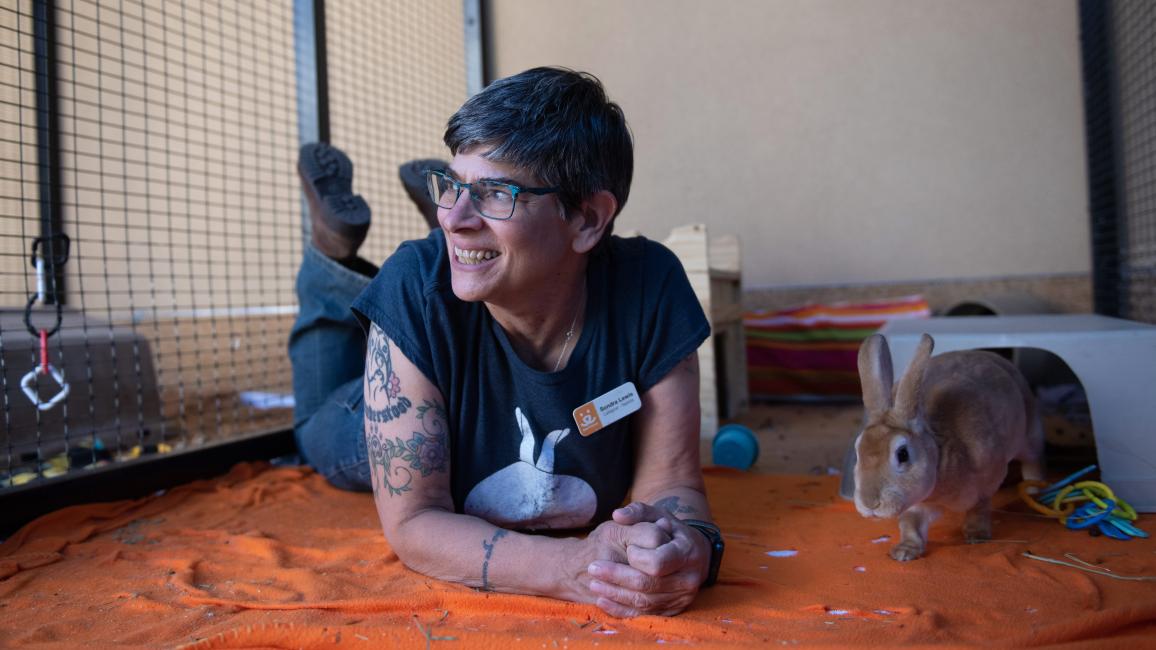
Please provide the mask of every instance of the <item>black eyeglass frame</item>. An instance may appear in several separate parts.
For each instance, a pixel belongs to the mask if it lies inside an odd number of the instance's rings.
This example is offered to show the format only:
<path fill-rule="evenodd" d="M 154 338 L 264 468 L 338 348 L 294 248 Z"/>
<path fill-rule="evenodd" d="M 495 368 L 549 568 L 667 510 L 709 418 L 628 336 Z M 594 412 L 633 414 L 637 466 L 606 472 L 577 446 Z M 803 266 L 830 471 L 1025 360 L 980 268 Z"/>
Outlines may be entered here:
<path fill-rule="evenodd" d="M 488 219 L 504 221 L 512 218 L 516 208 L 518 196 L 523 193 L 541 196 L 562 191 L 561 187 L 546 187 L 528 188 L 505 182 L 484 179 L 470 183 L 465 183 L 457 180 L 443 170 L 427 169 L 422 172 L 426 179 L 427 191 L 430 195 L 430 199 L 440 208 L 448 209 L 453 207 L 460 198 L 463 189 L 469 190 L 471 202 L 480 215 Z M 482 199 L 473 192 L 473 186 L 481 183 L 508 187 L 512 198 L 510 212 L 507 216 L 501 217 L 485 214 L 478 202 Z M 433 177 L 438 177 L 448 182 L 456 192 L 454 202 L 448 206 L 442 206 L 432 194 Z"/>

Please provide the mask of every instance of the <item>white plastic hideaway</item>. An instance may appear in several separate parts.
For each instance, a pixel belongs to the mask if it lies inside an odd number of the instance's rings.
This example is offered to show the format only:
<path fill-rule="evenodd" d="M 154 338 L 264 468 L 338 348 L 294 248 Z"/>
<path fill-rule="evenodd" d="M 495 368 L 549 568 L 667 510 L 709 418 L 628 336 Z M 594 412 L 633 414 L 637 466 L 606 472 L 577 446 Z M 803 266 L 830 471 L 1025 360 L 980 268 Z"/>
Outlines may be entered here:
<path fill-rule="evenodd" d="M 935 339 L 934 354 L 963 349 L 1027 347 L 1046 350 L 1060 357 L 1076 375 L 1086 392 L 1102 481 L 1140 512 L 1156 512 L 1156 326 L 1097 315 L 1058 315 L 947 317 L 918 320 L 898 320 L 890 322 L 880 330 L 888 339 L 896 378 L 900 376 L 910 362 L 922 333 L 929 333 Z"/>

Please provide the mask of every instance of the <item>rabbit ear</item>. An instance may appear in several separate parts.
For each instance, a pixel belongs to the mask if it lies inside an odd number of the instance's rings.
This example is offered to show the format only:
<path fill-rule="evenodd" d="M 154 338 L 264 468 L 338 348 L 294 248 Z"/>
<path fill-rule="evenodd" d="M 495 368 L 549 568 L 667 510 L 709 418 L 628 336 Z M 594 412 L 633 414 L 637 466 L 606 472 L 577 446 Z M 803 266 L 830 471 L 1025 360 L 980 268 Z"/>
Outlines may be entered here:
<path fill-rule="evenodd" d="M 520 408 L 516 407 L 515 414 L 522 438 L 519 451 L 520 460 L 528 463 L 534 465 L 533 453 L 536 442 L 529 423 Z"/>
<path fill-rule="evenodd" d="M 919 412 L 923 386 L 923 380 L 928 362 L 935 343 L 931 336 L 924 332 L 910 364 L 899 384 L 896 394 L 894 409 L 895 414 L 905 422 L 914 419 Z"/>
<path fill-rule="evenodd" d="M 890 409 L 893 380 L 893 371 L 889 347 L 884 337 L 880 334 L 874 334 L 863 342 L 859 350 L 858 367 L 862 388 L 864 404 L 868 420 Z"/>
<path fill-rule="evenodd" d="M 539 470 L 548 473 L 553 473 L 555 453 L 555 446 L 571 432 L 569 428 L 562 430 L 555 430 L 548 435 L 543 443 L 536 465 Z"/>

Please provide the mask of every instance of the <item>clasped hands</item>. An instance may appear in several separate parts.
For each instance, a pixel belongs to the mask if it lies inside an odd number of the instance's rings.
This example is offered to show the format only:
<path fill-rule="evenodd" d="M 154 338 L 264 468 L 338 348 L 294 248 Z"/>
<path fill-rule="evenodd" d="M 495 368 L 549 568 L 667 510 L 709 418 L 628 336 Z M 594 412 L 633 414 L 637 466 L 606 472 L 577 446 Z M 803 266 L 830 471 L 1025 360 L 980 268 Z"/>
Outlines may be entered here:
<path fill-rule="evenodd" d="M 596 527 L 585 540 L 595 559 L 586 565 L 586 574 L 583 580 L 595 604 L 610 615 L 618 617 L 630 617 L 646 614 L 671 616 L 679 613 L 690 605 L 707 575 L 710 550 L 706 538 L 698 531 L 684 524 L 667 510 L 639 502 L 635 502 L 613 511 L 612 519 Z"/>

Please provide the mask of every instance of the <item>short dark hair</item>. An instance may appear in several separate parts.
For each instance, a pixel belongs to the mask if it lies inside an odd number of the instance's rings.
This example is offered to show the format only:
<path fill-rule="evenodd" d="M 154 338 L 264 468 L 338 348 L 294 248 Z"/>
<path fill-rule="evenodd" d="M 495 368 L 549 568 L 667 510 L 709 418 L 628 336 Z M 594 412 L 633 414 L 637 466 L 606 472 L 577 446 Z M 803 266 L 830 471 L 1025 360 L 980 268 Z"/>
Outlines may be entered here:
<path fill-rule="evenodd" d="M 546 185 L 561 187 L 560 198 L 567 208 L 577 207 L 585 199 L 602 190 L 610 191 L 617 200 L 619 213 L 627 201 L 633 173 L 633 141 L 621 107 L 609 100 L 600 81 L 591 74 L 558 67 L 539 67 L 496 81 L 470 99 L 449 119 L 443 140 L 453 154 L 479 147 L 490 148 L 485 155 L 488 159 L 528 170 Z M 605 233 L 612 229 L 613 220 Z"/>

